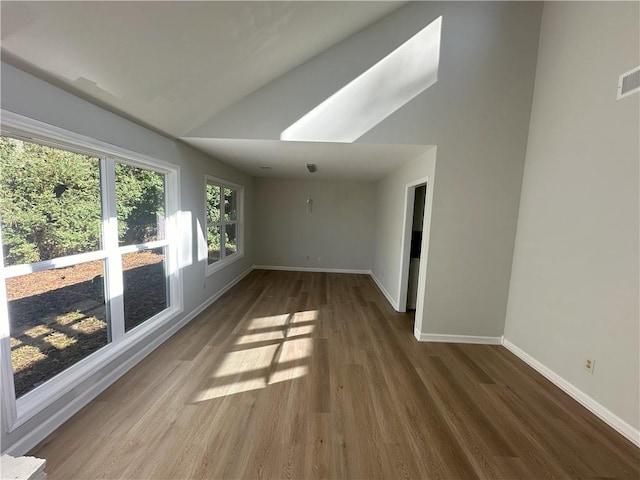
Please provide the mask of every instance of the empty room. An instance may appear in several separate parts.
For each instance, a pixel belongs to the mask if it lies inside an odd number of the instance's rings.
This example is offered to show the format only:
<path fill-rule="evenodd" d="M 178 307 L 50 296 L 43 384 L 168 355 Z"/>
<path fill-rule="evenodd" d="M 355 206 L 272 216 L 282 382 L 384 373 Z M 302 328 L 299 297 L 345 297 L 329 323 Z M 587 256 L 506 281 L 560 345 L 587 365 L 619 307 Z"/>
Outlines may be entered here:
<path fill-rule="evenodd" d="M 220 1 L 1 1 L 0 122 L 0 368 L 1 378 L 0 479 L 449 479 L 640 479 L 640 2 Z"/>

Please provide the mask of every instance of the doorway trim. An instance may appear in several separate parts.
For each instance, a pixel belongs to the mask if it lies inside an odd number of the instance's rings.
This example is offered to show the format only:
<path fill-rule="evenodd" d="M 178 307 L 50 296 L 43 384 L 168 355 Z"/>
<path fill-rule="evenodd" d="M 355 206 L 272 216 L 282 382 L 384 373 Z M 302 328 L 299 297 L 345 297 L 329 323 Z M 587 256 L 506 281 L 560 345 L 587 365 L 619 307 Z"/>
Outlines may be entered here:
<path fill-rule="evenodd" d="M 415 188 L 421 185 L 426 185 L 426 194 L 423 221 L 423 230 L 419 268 L 415 316 L 414 321 L 414 335 L 419 341 L 423 341 L 422 336 L 425 321 L 424 316 L 424 311 L 426 304 L 426 284 L 428 264 L 429 245 L 431 234 L 431 223 L 435 181 L 435 161 L 429 175 L 409 182 L 405 186 L 405 215 L 402 234 L 399 287 L 398 291 L 400 295 L 398 299 L 398 311 L 405 312 L 406 308 L 407 292 L 410 257 L 411 230 L 413 222 L 413 207 L 415 196 Z"/>
<path fill-rule="evenodd" d="M 430 196 L 429 191 L 432 187 L 428 176 L 413 180 L 405 185 L 405 192 L 404 213 L 400 264 L 398 310 L 400 312 L 406 312 L 410 258 L 411 243 L 415 194 L 416 188 L 420 186 L 425 185 L 427 189 L 425 200 L 425 206 L 423 220 L 423 234 L 422 247 L 425 247 L 424 237 L 428 236 L 428 224 L 427 212 L 431 210 L 426 203 L 430 203 Z M 421 250 L 418 290 L 420 293 L 421 289 L 420 282 L 422 278 L 420 274 L 424 257 L 425 251 Z M 421 299 L 419 295 L 416 301 L 416 316 L 421 303 Z M 423 235 L 425 231 L 427 235 Z"/>

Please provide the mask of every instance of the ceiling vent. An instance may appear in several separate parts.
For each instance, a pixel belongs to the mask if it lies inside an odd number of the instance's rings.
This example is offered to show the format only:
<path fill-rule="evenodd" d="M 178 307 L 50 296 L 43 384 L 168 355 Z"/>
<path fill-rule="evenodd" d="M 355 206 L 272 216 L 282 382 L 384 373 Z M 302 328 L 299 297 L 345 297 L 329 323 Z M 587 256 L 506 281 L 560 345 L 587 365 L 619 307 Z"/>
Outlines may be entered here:
<path fill-rule="evenodd" d="M 306 164 L 307 168 L 310 173 L 315 173 L 317 170 L 316 164 Z"/>
<path fill-rule="evenodd" d="M 639 66 L 619 76 L 617 100 L 627 96 L 640 91 L 640 66 Z"/>

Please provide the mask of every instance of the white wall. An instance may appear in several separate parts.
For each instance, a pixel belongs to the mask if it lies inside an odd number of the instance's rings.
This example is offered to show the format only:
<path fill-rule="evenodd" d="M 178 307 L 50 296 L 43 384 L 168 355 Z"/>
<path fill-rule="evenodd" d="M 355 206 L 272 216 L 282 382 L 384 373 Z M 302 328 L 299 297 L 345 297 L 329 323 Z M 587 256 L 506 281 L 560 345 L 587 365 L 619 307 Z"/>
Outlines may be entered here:
<path fill-rule="evenodd" d="M 191 133 L 195 137 L 278 139 L 283 130 L 437 18 L 442 16 L 442 33 L 438 82 L 387 118 L 357 141 L 363 143 L 438 145 L 437 183 L 435 187 L 425 302 L 424 333 L 500 336 L 503 331 L 533 86 L 542 3 L 536 2 L 410 2 L 389 15 L 245 98 Z"/>
<path fill-rule="evenodd" d="M 505 329 L 506 338 L 615 414 L 637 431 L 640 427 L 639 196 L 640 131 L 640 94 L 616 101 L 617 76 L 640 64 L 639 3 L 547 2 L 544 9 L 534 96 Z M 586 356 L 596 360 L 595 371 L 591 375 L 582 368 Z"/>
<path fill-rule="evenodd" d="M 184 223 L 182 232 L 187 249 L 186 262 L 182 270 L 184 282 L 184 313 L 174 320 L 178 322 L 253 265 L 252 227 L 253 181 L 250 177 L 183 144 L 166 138 L 104 110 L 8 65 L 2 63 L 1 104 L 3 109 L 54 125 L 68 130 L 163 160 L 180 166 L 181 192 L 181 208 L 188 223 Z M 217 176 L 245 186 L 246 222 L 246 241 L 244 258 L 209 277 L 205 277 L 205 260 L 199 260 L 197 253 L 198 232 L 204 219 L 204 174 Z M 65 406 L 81 395 L 99 379 L 107 375 L 131 357 L 135 352 L 130 352 L 105 366 L 96 375 L 12 432 L 6 433 L 3 427 L 0 440 L 3 452 L 36 428 L 45 425 Z M 166 328 L 158 332 L 150 341 L 163 333 Z"/>
<path fill-rule="evenodd" d="M 432 148 L 422 156 L 406 164 L 401 168 L 379 181 L 376 185 L 376 224 L 374 237 L 375 241 L 374 258 L 372 272 L 379 285 L 386 293 L 396 308 L 400 302 L 401 266 L 403 235 L 407 210 L 406 199 L 407 184 L 429 177 L 426 193 L 425 220 L 423 227 L 423 249 L 421 253 L 421 270 L 424 275 L 428 259 L 429 222 L 431 214 L 431 206 L 436 164 L 436 148 Z M 413 220 L 412 210 L 408 218 L 409 223 Z M 418 314 L 415 318 L 419 321 Z"/>
<path fill-rule="evenodd" d="M 254 180 L 255 202 L 255 220 L 254 229 L 255 263 L 259 265 L 327 269 L 370 270 L 373 257 L 373 241 L 375 220 L 375 188 L 372 182 L 327 181 L 315 180 L 279 180 L 258 178 Z M 307 198 L 313 199 L 312 212 L 307 214 Z"/>

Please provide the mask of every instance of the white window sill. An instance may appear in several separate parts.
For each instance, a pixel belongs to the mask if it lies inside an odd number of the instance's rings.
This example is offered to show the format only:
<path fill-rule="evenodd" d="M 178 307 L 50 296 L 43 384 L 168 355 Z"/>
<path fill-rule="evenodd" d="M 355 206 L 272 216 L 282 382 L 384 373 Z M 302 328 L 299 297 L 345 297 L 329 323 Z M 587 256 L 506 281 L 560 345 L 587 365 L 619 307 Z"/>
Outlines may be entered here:
<path fill-rule="evenodd" d="M 209 276 L 218 271 L 239 260 L 244 257 L 244 253 L 240 252 L 232 255 L 222 260 L 216 262 L 212 264 L 208 264 L 206 267 L 206 276 Z"/>

